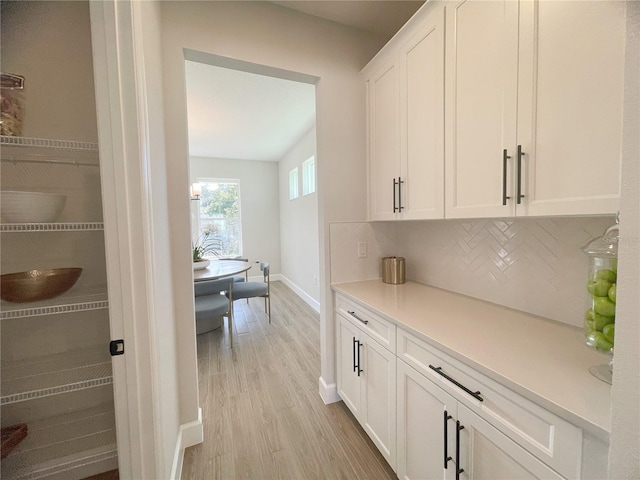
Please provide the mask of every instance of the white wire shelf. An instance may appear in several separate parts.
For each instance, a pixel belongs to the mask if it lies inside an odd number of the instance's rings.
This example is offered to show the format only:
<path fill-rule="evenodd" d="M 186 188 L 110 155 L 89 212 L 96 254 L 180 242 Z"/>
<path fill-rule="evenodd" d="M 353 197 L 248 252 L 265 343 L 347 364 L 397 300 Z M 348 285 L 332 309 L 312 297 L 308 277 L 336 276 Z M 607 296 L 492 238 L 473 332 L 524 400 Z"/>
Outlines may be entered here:
<path fill-rule="evenodd" d="M 81 231 L 100 231 L 104 230 L 104 222 L 69 222 L 67 223 L 10 223 L 0 224 L 0 232 L 7 233 L 18 233 L 41 232 L 58 232 Z"/>
<path fill-rule="evenodd" d="M 111 359 L 106 342 L 105 345 L 72 352 L 68 352 L 3 363 L 2 372 L 0 405 L 8 405 L 14 403 L 107 385 L 112 383 L 112 372 Z"/>
<path fill-rule="evenodd" d="M 2 320 L 68 313 L 105 309 L 109 307 L 106 286 L 98 286 L 89 288 L 77 289 L 73 289 L 69 292 L 54 298 L 35 302 L 21 303 L 14 303 L 3 301 L 0 304 L 0 319 Z"/>
<path fill-rule="evenodd" d="M 42 164 L 99 167 L 99 154 L 98 145 L 94 143 L 63 140 L 22 137 L 0 136 L 0 145 L 2 145 L 2 153 L 1 162 L 6 163 L 19 163 L 24 162 Z"/>
<path fill-rule="evenodd" d="M 43 148 L 50 149 L 65 150 L 98 151 L 98 143 L 65 140 L 34 138 L 26 137 L 4 136 L 4 135 L 0 137 L 0 145 L 4 146 L 27 147 Z"/>
<path fill-rule="evenodd" d="M 20 479 L 27 478 L 32 479 L 64 474 L 93 463 L 113 461 L 113 468 L 117 468 L 117 453 L 114 408 L 113 403 L 106 404 L 32 422 L 27 421 L 28 435 L 2 462 L 2 469 L 1 473 L 3 478 Z"/>

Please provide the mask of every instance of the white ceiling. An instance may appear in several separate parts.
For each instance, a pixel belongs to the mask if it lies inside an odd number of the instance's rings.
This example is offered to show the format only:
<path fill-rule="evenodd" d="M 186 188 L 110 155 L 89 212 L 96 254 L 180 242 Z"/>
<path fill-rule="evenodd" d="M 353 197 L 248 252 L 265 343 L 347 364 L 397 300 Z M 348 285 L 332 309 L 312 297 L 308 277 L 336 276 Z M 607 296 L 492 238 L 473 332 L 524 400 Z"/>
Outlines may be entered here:
<path fill-rule="evenodd" d="M 315 125 L 315 86 L 309 84 L 209 65 L 193 61 L 185 61 L 186 74 L 189 146 L 191 156 L 251 160 L 278 161 Z M 273 3 L 369 32 L 385 40 L 389 39 L 424 2 L 416 1 L 281 1 Z"/>
<path fill-rule="evenodd" d="M 351 27 L 366 31 L 382 38 L 385 42 L 397 32 L 425 1 L 388 0 L 384 1 L 378 0 L 371 1 L 363 0 L 354 1 L 316 0 L 299 0 L 297 1 L 271 1 L 273 3 L 311 15 L 327 19 Z"/>
<path fill-rule="evenodd" d="M 188 112 L 189 152 L 191 156 L 232 159 L 278 161 L 315 125 L 315 86 L 308 84 L 224 68 L 186 60 L 187 108 Z"/>

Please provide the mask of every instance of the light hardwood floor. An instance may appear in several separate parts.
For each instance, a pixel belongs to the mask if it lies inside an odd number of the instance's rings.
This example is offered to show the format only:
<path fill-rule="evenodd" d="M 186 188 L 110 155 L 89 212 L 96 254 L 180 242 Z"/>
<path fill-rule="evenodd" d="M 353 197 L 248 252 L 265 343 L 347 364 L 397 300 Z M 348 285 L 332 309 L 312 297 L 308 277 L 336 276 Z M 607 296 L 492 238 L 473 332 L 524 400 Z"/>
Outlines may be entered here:
<path fill-rule="evenodd" d="M 200 403 L 203 409 L 204 443 L 186 449 L 182 479 L 296 479 L 397 479 L 393 472 L 343 403 L 324 405 L 318 394 L 318 379 L 320 374 L 319 315 L 281 282 L 271 282 L 272 325 L 268 323 L 262 299 L 252 299 L 249 305 L 243 300 L 235 301 L 234 348 L 230 349 L 227 327 L 197 337 Z"/>

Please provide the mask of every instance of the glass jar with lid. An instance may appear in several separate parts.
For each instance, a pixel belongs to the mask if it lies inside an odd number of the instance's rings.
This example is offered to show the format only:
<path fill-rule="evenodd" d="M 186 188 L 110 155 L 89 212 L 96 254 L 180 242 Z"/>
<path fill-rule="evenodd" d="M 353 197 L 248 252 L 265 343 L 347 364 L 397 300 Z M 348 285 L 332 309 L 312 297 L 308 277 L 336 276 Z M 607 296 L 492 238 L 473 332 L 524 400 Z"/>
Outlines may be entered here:
<path fill-rule="evenodd" d="M 583 252 L 589 256 L 590 261 L 586 289 L 588 293 L 588 307 L 585 313 L 584 324 L 584 332 L 587 345 L 601 352 L 613 355 L 615 329 L 618 253 L 619 228 L 617 224 L 608 228 L 601 237 L 596 238 L 582 248 Z M 612 363 L 610 363 L 604 379 L 610 382 Z M 602 377 L 591 369 L 592 373 L 599 377 Z"/>

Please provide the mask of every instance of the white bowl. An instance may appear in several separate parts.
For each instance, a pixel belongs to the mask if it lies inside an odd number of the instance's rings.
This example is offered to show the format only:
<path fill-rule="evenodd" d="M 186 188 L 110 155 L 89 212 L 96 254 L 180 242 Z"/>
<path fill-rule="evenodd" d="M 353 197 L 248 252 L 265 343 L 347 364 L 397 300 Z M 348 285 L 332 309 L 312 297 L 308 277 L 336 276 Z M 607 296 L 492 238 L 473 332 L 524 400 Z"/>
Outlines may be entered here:
<path fill-rule="evenodd" d="M 48 223 L 55 222 L 61 213 L 65 205 L 67 196 L 63 195 L 38 192 L 14 191 L 2 191 L 0 201 L 0 211 L 2 223 Z"/>
<path fill-rule="evenodd" d="M 194 271 L 204 269 L 208 267 L 210 263 L 210 260 L 206 259 L 196 262 L 192 262 Z"/>

